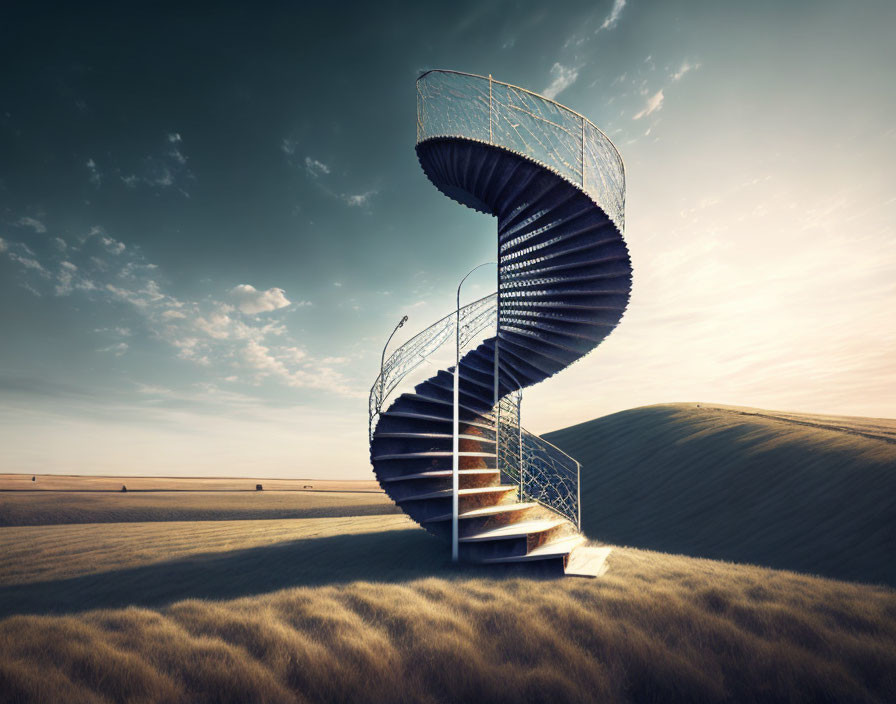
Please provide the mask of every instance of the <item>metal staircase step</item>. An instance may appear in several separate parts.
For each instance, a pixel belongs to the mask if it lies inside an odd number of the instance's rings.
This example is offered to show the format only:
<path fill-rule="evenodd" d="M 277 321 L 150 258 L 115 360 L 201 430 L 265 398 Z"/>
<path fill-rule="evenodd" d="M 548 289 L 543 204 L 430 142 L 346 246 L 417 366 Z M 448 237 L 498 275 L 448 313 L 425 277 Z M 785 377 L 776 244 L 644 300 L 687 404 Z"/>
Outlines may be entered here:
<path fill-rule="evenodd" d="M 373 461 L 387 460 L 410 459 L 421 459 L 449 457 L 453 456 L 453 450 L 445 451 L 430 451 L 399 453 L 374 456 Z M 486 457 L 491 458 L 495 457 L 495 452 L 465 451 L 461 451 L 458 453 L 460 457 Z"/>
<path fill-rule="evenodd" d="M 457 516 L 460 520 L 485 517 L 506 512 L 514 512 L 521 511 L 536 507 L 538 504 L 534 502 L 526 502 L 528 503 L 507 504 L 503 504 L 469 511 L 461 513 Z M 426 523 L 431 523 L 451 520 L 453 516 L 449 513 L 430 518 L 424 521 Z"/>
<path fill-rule="evenodd" d="M 486 558 L 480 561 L 486 563 L 500 563 L 523 562 L 561 558 L 567 555 L 574 549 L 586 541 L 585 537 L 581 535 L 577 535 L 557 540 L 538 547 L 530 551 L 526 555 L 518 556 L 491 558 Z"/>
<path fill-rule="evenodd" d="M 378 480 L 383 483 L 391 483 L 408 480 L 438 479 L 452 476 L 453 470 L 449 469 L 445 470 L 434 470 L 423 472 L 418 472 L 410 474 L 385 478 Z M 458 474 L 463 476 L 472 475 L 499 474 L 500 470 L 496 468 L 479 468 L 475 469 L 460 469 Z"/>
<path fill-rule="evenodd" d="M 462 496 L 479 495 L 493 493 L 508 493 L 517 489 L 515 485 L 501 485 L 497 486 L 470 488 L 458 490 L 458 496 Z M 434 499 L 451 498 L 453 494 L 452 489 L 444 489 L 397 499 L 397 503 Z"/>
<path fill-rule="evenodd" d="M 527 521 L 512 524 L 498 528 L 483 531 L 476 534 L 459 538 L 460 542 L 476 542 L 511 539 L 524 538 L 531 534 L 543 532 L 560 526 L 568 522 L 564 519 Z"/>
<path fill-rule="evenodd" d="M 377 433 L 377 438 L 404 438 L 411 439 L 415 438 L 422 439 L 453 439 L 453 433 L 418 433 L 407 431 L 409 432 L 385 432 Z M 494 444 L 495 438 L 487 438 L 480 436 L 460 433 L 458 437 L 462 440 L 471 440 L 479 442 Z"/>

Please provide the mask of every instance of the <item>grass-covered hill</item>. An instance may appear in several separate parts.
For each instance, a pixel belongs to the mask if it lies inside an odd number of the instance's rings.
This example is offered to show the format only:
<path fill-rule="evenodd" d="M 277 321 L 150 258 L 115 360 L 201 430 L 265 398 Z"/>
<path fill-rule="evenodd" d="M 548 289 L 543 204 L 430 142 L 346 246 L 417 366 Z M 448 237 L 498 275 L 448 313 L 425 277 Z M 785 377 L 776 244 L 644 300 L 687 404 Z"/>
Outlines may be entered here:
<path fill-rule="evenodd" d="M 638 407 L 544 435 L 547 439 L 582 462 L 583 526 L 589 537 L 610 543 L 717 559 L 758 564 L 838 578 L 896 586 L 896 424 L 893 420 L 822 416 L 693 403 Z"/>

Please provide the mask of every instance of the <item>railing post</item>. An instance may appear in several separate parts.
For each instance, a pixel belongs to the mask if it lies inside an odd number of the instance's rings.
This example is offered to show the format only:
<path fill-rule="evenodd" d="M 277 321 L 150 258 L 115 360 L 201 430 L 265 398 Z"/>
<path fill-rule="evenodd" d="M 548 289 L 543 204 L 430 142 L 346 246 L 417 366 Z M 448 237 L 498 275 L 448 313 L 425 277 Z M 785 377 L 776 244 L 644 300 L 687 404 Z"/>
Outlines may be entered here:
<path fill-rule="evenodd" d="M 500 481 L 499 449 L 500 407 L 499 382 L 499 344 L 500 316 L 500 264 L 498 268 L 497 285 L 496 312 L 495 347 L 494 350 L 494 364 L 493 375 L 494 379 L 493 396 L 494 407 L 496 408 L 495 443 L 495 457 L 496 467 L 499 471 L 499 479 Z"/>
<path fill-rule="evenodd" d="M 580 533 L 581 531 L 581 484 L 580 477 L 581 463 L 576 460 L 577 468 L 577 527 Z"/>
<path fill-rule="evenodd" d="M 489 144 L 493 144 L 493 138 L 492 115 L 492 88 L 493 80 L 491 74 L 489 74 Z"/>
<path fill-rule="evenodd" d="M 585 184 L 585 118 L 583 117 L 581 118 L 582 128 L 582 132 L 581 136 L 582 140 L 581 157 L 582 188 L 584 191 L 586 187 Z"/>
<path fill-rule="evenodd" d="M 521 411 L 522 391 L 520 390 L 518 395 L 517 406 L 518 441 L 519 443 L 519 466 L 520 488 L 520 502 L 524 502 L 524 473 L 525 467 L 522 430 L 521 421 Z"/>

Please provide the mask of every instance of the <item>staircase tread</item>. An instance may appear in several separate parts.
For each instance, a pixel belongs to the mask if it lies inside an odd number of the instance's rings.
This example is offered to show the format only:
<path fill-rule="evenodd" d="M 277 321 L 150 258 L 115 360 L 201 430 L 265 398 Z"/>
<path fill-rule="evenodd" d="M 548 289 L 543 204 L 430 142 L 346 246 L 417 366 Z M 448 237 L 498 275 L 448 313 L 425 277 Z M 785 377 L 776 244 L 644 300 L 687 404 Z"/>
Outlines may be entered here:
<path fill-rule="evenodd" d="M 527 503 L 503 504 L 464 512 L 459 514 L 459 519 L 474 518 L 486 516 L 498 513 L 524 510 L 530 508 L 536 507 L 538 503 L 532 502 Z M 449 513 L 427 519 L 422 522 L 435 522 L 447 520 L 451 520 L 452 515 Z"/>
<path fill-rule="evenodd" d="M 452 469 L 446 470 L 435 470 L 379 479 L 380 482 L 389 483 L 406 480 L 427 479 L 433 479 L 452 476 Z M 499 474 L 500 470 L 496 468 L 479 468 L 475 469 L 463 469 L 459 470 L 459 475 L 494 474 Z"/>
<path fill-rule="evenodd" d="M 564 519 L 543 519 L 545 520 L 526 521 L 488 530 L 472 535 L 460 538 L 460 542 L 475 542 L 492 540 L 509 539 L 525 537 L 533 533 L 543 532 L 562 525 L 568 522 Z"/>
<path fill-rule="evenodd" d="M 378 455 L 373 458 L 374 461 L 399 459 L 428 458 L 449 457 L 453 456 L 453 450 L 447 450 L 445 451 L 431 451 L 413 452 Z M 469 451 L 459 451 L 459 456 L 464 457 L 495 457 L 495 452 Z"/>
<path fill-rule="evenodd" d="M 420 413 L 404 410 L 394 411 L 389 410 L 381 412 L 381 416 L 387 416 L 399 418 L 409 418 L 439 422 L 452 422 L 452 416 L 438 416 Z M 478 427 L 489 430 L 494 430 L 493 424 L 478 421 L 462 420 L 460 424 Z"/>
<path fill-rule="evenodd" d="M 530 551 L 525 555 L 508 557 L 488 558 L 479 561 L 485 563 L 522 562 L 548 559 L 552 559 L 565 556 L 586 540 L 581 534 L 566 538 L 560 539 L 538 547 Z"/>
<path fill-rule="evenodd" d="M 461 496 L 490 493 L 505 493 L 511 491 L 516 490 L 516 486 L 512 485 L 500 485 L 496 486 L 468 488 L 459 490 L 457 495 Z M 454 490 L 450 489 L 437 490 L 398 499 L 397 503 L 420 500 L 440 498 L 451 498 Z"/>
<path fill-rule="evenodd" d="M 414 438 L 437 439 L 449 439 L 453 438 L 453 433 L 432 433 L 420 432 L 422 433 L 394 431 L 395 432 L 382 432 L 375 434 L 379 438 Z M 458 437 L 462 439 L 491 443 L 496 441 L 492 438 L 487 438 L 480 436 L 460 433 Z"/>

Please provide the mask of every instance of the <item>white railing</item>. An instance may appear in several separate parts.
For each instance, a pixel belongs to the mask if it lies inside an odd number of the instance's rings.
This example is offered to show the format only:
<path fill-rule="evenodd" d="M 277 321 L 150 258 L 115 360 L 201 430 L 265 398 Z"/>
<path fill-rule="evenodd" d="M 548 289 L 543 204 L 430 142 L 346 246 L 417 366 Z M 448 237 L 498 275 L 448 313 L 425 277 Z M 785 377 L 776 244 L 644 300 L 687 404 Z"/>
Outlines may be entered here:
<path fill-rule="evenodd" d="M 462 349 L 484 329 L 496 325 L 497 311 L 497 293 L 493 293 L 467 305 L 447 315 L 410 339 L 390 355 L 383 365 L 370 391 L 369 398 L 369 435 L 372 440 L 375 424 L 388 397 L 408 375 L 447 342 L 456 339 L 458 317 L 460 322 L 460 344 Z"/>
<path fill-rule="evenodd" d="M 520 421 L 522 395 L 520 391 L 515 391 L 501 399 L 497 408 L 497 466 L 502 476 L 502 481 L 517 485 L 519 501 L 535 501 L 565 517 L 581 529 L 580 463 L 555 446 L 523 428 Z"/>
<path fill-rule="evenodd" d="M 595 201 L 623 232 L 624 228 L 625 182 L 624 164 L 616 148 L 605 134 L 584 116 L 550 99 L 519 87 L 482 76 L 454 71 L 431 70 L 417 79 L 417 143 L 440 137 L 452 137 L 478 141 L 506 149 L 538 163 L 578 186 Z"/>

